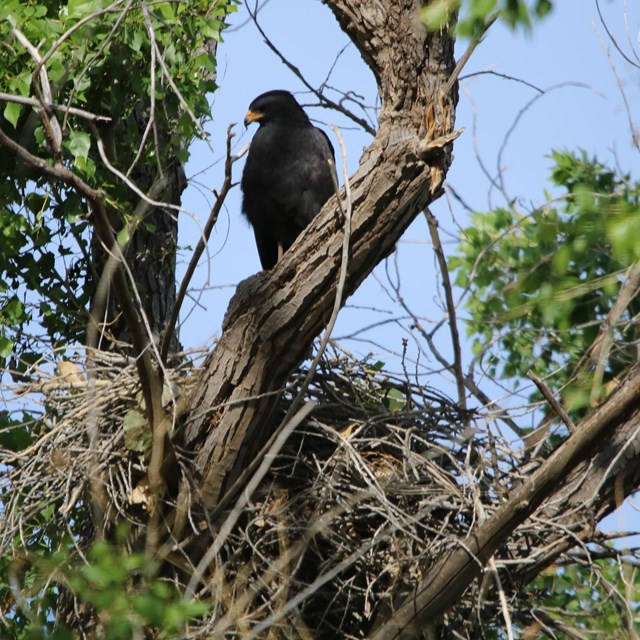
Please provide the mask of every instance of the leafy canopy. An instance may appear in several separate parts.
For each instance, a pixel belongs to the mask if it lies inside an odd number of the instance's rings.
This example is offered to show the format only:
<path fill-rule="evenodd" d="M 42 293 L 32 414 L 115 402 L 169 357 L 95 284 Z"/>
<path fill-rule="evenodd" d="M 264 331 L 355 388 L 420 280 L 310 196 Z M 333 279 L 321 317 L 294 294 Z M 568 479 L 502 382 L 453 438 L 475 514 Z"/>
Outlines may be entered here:
<path fill-rule="evenodd" d="M 480 37 L 484 32 L 489 18 L 494 15 L 498 16 L 508 25 L 512 28 L 523 27 L 528 30 L 532 27 L 534 20 L 544 18 L 553 8 L 552 0 L 533 0 L 529 3 L 525 0 L 432 0 L 422 11 L 422 19 L 430 29 L 437 30 L 449 23 L 452 17 L 458 15 L 457 30 L 460 35 L 466 37 Z"/>
<path fill-rule="evenodd" d="M 566 387 L 565 398 L 570 408 L 579 409 L 594 401 L 599 401 L 606 390 L 602 385 L 613 379 L 635 361 L 636 327 L 630 322 L 640 310 L 638 301 L 632 299 L 610 330 L 614 345 L 600 379 L 585 373 L 575 376 L 575 365 L 597 337 L 601 325 L 616 303 L 622 286 L 633 274 L 640 255 L 640 183 L 581 153 L 553 151 L 551 181 L 560 193 L 555 196 L 545 192 L 545 204 L 529 213 L 521 213 L 515 206 L 472 214 L 470 227 L 464 230 L 457 252 L 449 263 L 456 276 L 456 283 L 467 290 L 468 331 L 473 337 L 473 352 L 486 363 L 490 374 L 508 378 L 524 377 L 530 369 L 541 377 L 553 372 L 552 384 L 556 388 Z"/>
<path fill-rule="evenodd" d="M 146 3 L 135 0 L 43 0 L 36 2 L 5 0 L 0 4 L 0 92 L 16 97 L 0 101 L 0 131 L 49 165 L 59 163 L 71 169 L 91 187 L 105 193 L 121 243 L 126 244 L 129 228 L 143 221 L 135 219 L 129 188 L 109 169 L 99 153 L 97 141 L 101 140 L 109 163 L 134 181 L 161 173 L 168 158 L 186 159 L 192 138 L 203 136 L 202 122 L 210 116 L 207 94 L 215 89 L 216 62 L 212 44 L 220 40 L 225 16 L 234 9 L 236 0 L 196 0 Z M 0 153 L 0 174 L 10 178 L 0 183 L 0 364 L 4 369 L 13 351 L 17 354 L 10 367 L 22 371 L 50 348 L 82 340 L 89 301 L 98 275 L 93 266 L 88 206 L 76 191 L 20 163 L 12 153 Z M 65 110 L 51 110 L 46 117 L 31 105 L 20 104 L 18 98 L 37 100 L 47 98 L 42 75 L 37 72 L 37 58 L 41 59 L 53 104 L 83 110 L 106 119 L 94 121 Z M 61 133 L 61 148 L 56 151 L 45 121 L 57 120 Z"/>
<path fill-rule="evenodd" d="M 211 116 L 207 96 L 215 87 L 215 43 L 220 40 L 226 16 L 235 8 L 236 0 L 191 0 L 147 3 L 139 0 L 1 0 L 0 5 L 0 94 L 0 133 L 42 161 L 43 170 L 32 169 L 3 147 L 0 157 L 0 293 L 0 367 L 18 375 L 50 353 L 58 355 L 71 344 L 83 342 L 89 304 L 101 271 L 96 263 L 90 207 L 76 190 L 50 175 L 49 167 L 70 169 L 90 187 L 104 194 L 120 244 L 127 243 L 127 230 L 147 221 L 137 218 L 131 191 L 109 165 L 146 191 L 172 158 L 185 162 L 192 139 L 204 136 L 202 123 Z M 81 501 L 76 505 L 70 530 L 61 532 L 54 514 L 62 507 L 61 500 L 43 495 L 41 509 L 28 512 L 16 548 L 23 549 L 19 557 L 0 556 L 0 595 L 9 638 L 69 637 L 63 629 L 53 630 L 59 591 L 50 578 L 53 574 L 92 605 L 113 616 L 106 628 L 111 637 L 125 638 L 139 633 L 139 627 L 153 623 L 170 630 L 180 628 L 189 617 L 202 613 L 202 608 L 181 601 L 176 593 L 144 568 L 144 557 L 98 543 L 81 566 L 72 564 L 74 545 L 90 518 Z M 51 428 L 35 406 L 32 414 L 0 411 L 0 447 L 19 453 Z M 23 603 L 14 602 L 16 583 L 28 596 Z M 10 487 L 0 484 L 0 511 Z M 50 132 L 57 122 L 60 146 Z M 54 104 L 41 112 L 40 101 Z M 133 590 L 126 589 L 134 581 L 139 587 Z M 97 141 L 105 147 L 101 156 Z"/>

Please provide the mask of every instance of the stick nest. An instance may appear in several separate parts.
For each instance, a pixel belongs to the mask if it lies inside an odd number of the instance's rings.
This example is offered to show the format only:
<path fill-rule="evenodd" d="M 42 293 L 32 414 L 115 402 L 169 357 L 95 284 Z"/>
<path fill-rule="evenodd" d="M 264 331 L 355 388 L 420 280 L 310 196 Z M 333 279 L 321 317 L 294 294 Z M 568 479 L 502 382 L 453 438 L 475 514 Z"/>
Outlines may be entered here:
<path fill-rule="evenodd" d="M 287 441 L 206 571 L 197 595 L 211 603 L 210 612 L 191 625 L 183 637 L 364 638 L 408 596 L 435 561 L 459 544 L 479 520 L 487 518 L 519 476 L 511 444 L 495 434 L 478 414 L 461 411 L 454 401 L 405 375 L 388 374 L 379 363 L 356 361 L 336 348 L 321 364 L 306 395 L 318 405 Z M 4 438 L 26 438 L 23 446 L 0 449 L 2 467 L 0 545 L 19 559 L 37 534 L 45 544 L 75 544 L 75 562 L 84 562 L 84 552 L 94 537 L 96 513 L 102 513 L 114 526 L 123 521 L 130 523 L 129 549 L 142 549 L 150 506 L 146 478 L 147 452 L 143 434 L 135 430 L 136 414 L 142 410 L 136 368 L 102 362 L 88 378 L 79 361 L 71 375 L 42 376 L 28 386 L 17 385 L 13 402 L 23 402 L 31 417 L 5 431 Z M 470 638 L 500 619 L 501 605 L 491 578 L 469 586 L 463 598 L 437 623 L 439 629 L 456 628 L 440 637 Z M 185 540 L 172 540 L 170 517 L 160 525 L 165 563 L 160 575 L 183 590 L 199 560 L 182 550 L 205 530 L 218 536 L 227 514 L 211 524 L 192 511 Z M 552 523 L 524 524 L 495 557 L 500 567 L 544 547 Z M 197 380 L 197 369 L 187 365 L 168 372 L 167 409 Z M 83 635 L 88 625 L 76 600 L 66 620 Z M 306 371 L 297 371 L 281 400 L 283 416 Z M 177 463 L 189 478 L 189 456 L 179 454 Z M 52 531 L 67 532 L 66 542 L 50 535 Z M 172 511 L 171 497 L 166 497 L 165 514 Z"/>

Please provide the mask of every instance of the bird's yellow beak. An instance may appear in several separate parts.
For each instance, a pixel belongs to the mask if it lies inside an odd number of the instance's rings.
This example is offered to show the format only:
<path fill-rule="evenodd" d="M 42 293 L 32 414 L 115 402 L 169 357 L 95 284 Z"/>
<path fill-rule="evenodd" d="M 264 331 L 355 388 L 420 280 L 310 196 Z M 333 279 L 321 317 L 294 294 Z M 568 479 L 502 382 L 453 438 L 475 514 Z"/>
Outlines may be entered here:
<path fill-rule="evenodd" d="M 245 127 L 249 125 L 249 124 L 253 122 L 258 121 L 264 116 L 264 113 L 249 110 L 246 115 L 244 122 Z"/>

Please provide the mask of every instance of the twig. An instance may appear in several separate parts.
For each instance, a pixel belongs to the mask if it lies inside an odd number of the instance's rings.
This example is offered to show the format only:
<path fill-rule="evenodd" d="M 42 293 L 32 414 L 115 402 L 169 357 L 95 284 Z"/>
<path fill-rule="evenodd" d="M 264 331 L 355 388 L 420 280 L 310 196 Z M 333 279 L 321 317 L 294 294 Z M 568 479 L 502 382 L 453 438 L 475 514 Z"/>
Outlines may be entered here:
<path fill-rule="evenodd" d="M 493 576 L 498 594 L 502 613 L 505 623 L 508 640 L 514 640 L 513 626 L 506 597 L 495 561 L 495 556 L 492 556 L 488 563 L 489 569 Z"/>
<path fill-rule="evenodd" d="M 213 149 L 207 133 L 187 102 L 170 74 L 168 69 L 164 60 L 165 56 L 154 39 L 152 39 L 151 43 L 157 54 L 157 59 L 160 64 L 164 76 L 184 110 L 188 114 L 196 128 L 199 132 L 202 138 L 213 152 Z"/>
<path fill-rule="evenodd" d="M 184 211 L 180 206 L 158 201 L 150 197 L 146 194 L 131 180 L 124 174 L 111 164 L 109 160 L 101 137 L 96 127 L 92 124 L 93 129 L 99 154 L 101 159 L 109 171 L 110 171 L 117 177 L 139 197 L 149 205 L 154 207 L 174 210 L 179 212 Z"/>
<path fill-rule="evenodd" d="M 636 149 L 640 149 L 640 139 L 633 121 L 633 117 L 624 83 L 620 77 L 615 64 L 612 58 L 610 48 L 605 45 L 598 30 L 594 24 L 594 30 L 596 31 L 596 35 L 600 41 L 606 55 L 624 104 L 626 114 L 631 135 L 632 141 Z M 598 2 L 596 0 L 596 4 L 603 25 L 609 37 L 623 57 L 635 68 L 640 68 L 640 66 L 629 59 L 622 51 L 610 32 L 602 16 Z"/>
<path fill-rule="evenodd" d="M 32 75 L 33 85 L 35 91 L 42 108 L 40 112 L 41 118 L 50 142 L 56 163 L 61 162 L 62 131 L 55 115 L 50 115 L 46 105 L 53 102 L 51 89 L 46 69 L 40 64 L 42 59 L 37 49 L 26 37 L 20 30 L 14 27 L 12 31 L 15 37 L 29 53 L 36 63 L 36 67 Z"/>
<path fill-rule="evenodd" d="M 635 262 L 626 270 L 625 279 L 621 285 L 616 301 L 601 324 L 598 334 L 589 348 L 574 367 L 574 374 L 580 369 L 595 363 L 596 369 L 591 394 L 591 400 L 596 401 L 604 374 L 605 366 L 613 340 L 612 330 L 619 322 L 623 314 L 633 299 L 638 293 L 640 286 L 640 262 Z"/>
<path fill-rule="evenodd" d="M 506 202 L 511 202 L 515 199 L 506 191 L 504 180 L 505 178 L 503 169 L 505 165 L 503 158 L 507 147 L 521 120 L 530 109 L 541 99 L 556 90 L 571 87 L 585 89 L 595 92 L 594 88 L 584 83 L 576 82 L 562 82 L 547 88 L 544 92 L 536 95 L 521 108 L 503 138 L 496 159 L 496 163 L 498 179 L 494 178 L 483 166 L 483 168 L 488 178 L 504 196 Z"/>
<path fill-rule="evenodd" d="M 150 429 L 162 418 L 162 408 L 161 399 L 163 386 L 161 376 L 153 365 L 149 347 L 151 343 L 150 337 L 143 329 L 142 321 L 138 310 L 132 301 L 124 271 L 124 257 L 110 226 L 104 202 L 101 200 L 94 204 L 92 217 L 96 233 L 108 255 L 114 255 L 115 266 L 113 273 L 113 281 L 117 299 L 131 335 L 145 403 L 145 407 Z"/>
<path fill-rule="evenodd" d="M 127 177 L 130 176 L 142 154 L 148 136 L 151 129 L 154 125 L 155 119 L 156 87 L 156 55 L 157 57 L 155 34 L 149 15 L 147 5 L 143 2 L 141 5 L 145 23 L 151 44 L 151 52 L 149 64 L 150 90 L 149 115 L 137 151 L 126 173 Z M 156 162 L 158 163 L 161 174 L 162 172 L 161 161 L 158 153 L 156 153 Z"/>
<path fill-rule="evenodd" d="M 301 402 L 304 393 L 313 379 L 317 367 L 328 344 L 340 310 L 344 293 L 344 288 L 348 270 L 349 250 L 351 234 L 351 225 L 352 203 L 347 163 L 347 154 L 344 141 L 338 128 L 331 126 L 338 139 L 341 150 L 346 205 L 344 210 L 341 203 L 338 181 L 332 158 L 330 162 L 338 209 L 343 214 L 344 224 L 341 263 L 335 298 L 332 313 L 317 352 L 311 364 L 297 396 L 293 401 L 287 412 L 287 416 L 293 413 Z"/>
<path fill-rule="evenodd" d="M 576 432 L 576 426 L 566 411 L 554 396 L 552 391 L 545 381 L 534 373 L 530 369 L 527 373 L 527 377 L 532 380 L 557 415 L 564 423 L 572 434 Z"/>
<path fill-rule="evenodd" d="M 257 0 L 255 6 L 252 12 L 247 2 L 246 8 L 260 34 L 261 34 L 266 44 L 289 70 L 302 82 L 304 86 L 320 100 L 322 106 L 333 109 L 341 113 L 363 128 L 366 132 L 373 136 L 375 135 L 376 131 L 366 120 L 356 115 L 342 105 L 331 100 L 324 95 L 321 91 L 314 88 L 305 78 L 299 68 L 292 63 L 284 56 L 270 39 L 257 20 Z"/>
<path fill-rule="evenodd" d="M 477 71 L 468 73 L 458 79 L 463 80 L 483 75 L 491 75 L 496 77 L 502 79 L 518 83 L 530 88 L 540 94 L 544 93 L 544 89 L 541 88 L 528 81 L 518 77 L 503 73 L 490 69 Z"/>
<path fill-rule="evenodd" d="M 43 108 L 63 112 L 73 115 L 92 121 L 98 121 L 109 122 L 113 119 L 107 116 L 97 115 L 83 109 L 61 105 L 54 103 L 46 103 L 43 105 L 41 101 L 32 98 L 14 95 L 0 92 L 0 100 L 34 107 L 42 109 Z"/>
<path fill-rule="evenodd" d="M 610 40 L 620 55 L 631 65 L 637 69 L 640 69 L 640 64 L 632 59 L 624 52 L 620 46 L 612 33 L 609 28 L 606 22 L 602 13 L 599 0 L 595 0 L 595 3 L 600 21 L 604 28 Z"/>
<path fill-rule="evenodd" d="M 509 417 L 508 412 L 494 401 L 485 393 L 480 389 L 471 376 L 463 376 L 462 379 L 465 387 L 481 402 L 487 407 L 494 407 L 492 412 L 520 437 L 524 437 L 525 431 L 515 423 L 515 421 Z M 394 291 L 397 301 L 410 317 L 414 327 L 418 330 L 425 340 L 430 350 L 440 365 L 448 371 L 456 375 L 454 367 L 438 350 L 433 339 L 434 332 L 427 332 L 418 318 L 409 307 L 400 293 L 400 291 L 397 287 Z"/>
<path fill-rule="evenodd" d="M 106 303 L 108 296 L 108 289 L 113 279 L 113 270 L 117 267 L 118 259 L 110 253 L 100 275 L 95 274 L 97 283 L 92 305 L 91 321 L 87 329 L 86 345 L 90 348 L 99 349 L 99 338 L 98 331 L 106 321 Z M 128 236 L 132 238 L 140 221 L 151 206 L 147 200 L 140 199 L 132 215 L 132 221 L 128 223 L 127 230 Z M 168 187 L 169 181 L 167 174 L 157 177 L 146 195 L 149 200 L 153 200 Z M 104 318 L 102 322 L 97 319 Z M 129 279 L 133 282 L 131 275 Z"/>
<path fill-rule="evenodd" d="M 462 70 L 477 47 L 481 43 L 484 36 L 489 29 L 495 22 L 499 16 L 499 12 L 496 12 L 489 16 L 481 33 L 474 36 L 464 53 L 458 61 L 455 68 L 447 82 L 444 89 L 444 94 L 448 95 L 459 76 Z"/>
<path fill-rule="evenodd" d="M 20 160 L 32 168 L 38 170 L 44 175 L 61 182 L 76 189 L 89 200 L 93 202 L 103 200 L 104 196 L 103 192 L 93 189 L 78 176 L 62 164 L 52 165 L 44 159 L 34 155 L 9 137 L 0 128 L 0 144 L 14 154 Z"/>
<path fill-rule="evenodd" d="M 232 165 L 245 154 L 247 146 L 234 156 L 231 155 L 231 142 L 235 134 L 231 129 L 236 125 L 230 124 L 227 129 L 227 143 L 224 180 L 198 242 L 181 283 L 171 314 L 165 330 L 160 353 L 162 362 L 166 363 L 171 340 L 187 290 L 201 256 L 205 249 L 211 233 L 217 221 L 219 213 L 230 190 L 233 186 L 232 179 Z"/>
<path fill-rule="evenodd" d="M 463 370 L 462 365 L 462 357 L 459 334 L 457 324 L 456 311 L 448 268 L 438 230 L 438 221 L 428 208 L 423 211 L 427 220 L 434 251 L 436 255 L 440 269 L 444 291 L 453 349 L 454 359 L 453 368 L 455 375 L 460 407 L 465 411 L 467 409 Z"/>

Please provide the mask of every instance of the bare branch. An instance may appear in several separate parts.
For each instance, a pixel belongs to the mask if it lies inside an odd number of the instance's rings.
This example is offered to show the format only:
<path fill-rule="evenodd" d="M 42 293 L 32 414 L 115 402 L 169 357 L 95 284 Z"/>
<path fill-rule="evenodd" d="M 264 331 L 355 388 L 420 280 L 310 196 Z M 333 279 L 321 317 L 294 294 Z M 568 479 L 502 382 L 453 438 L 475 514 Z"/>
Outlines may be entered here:
<path fill-rule="evenodd" d="M 458 393 L 458 400 L 462 409 L 466 411 L 466 397 L 462 364 L 462 358 L 459 333 L 458 331 L 455 304 L 453 298 L 453 293 L 446 259 L 438 231 L 438 221 L 428 208 L 423 211 L 427 220 L 433 246 L 438 262 L 444 290 L 447 309 L 448 323 L 451 335 L 454 357 L 453 369 L 455 376 Z"/>
<path fill-rule="evenodd" d="M 43 108 L 68 113 L 90 121 L 109 122 L 112 120 L 110 117 L 101 115 L 94 114 L 83 109 L 51 103 L 46 103 Z M 40 101 L 33 98 L 18 96 L 0 92 L 0 100 L 35 107 L 42 109 L 43 105 Z"/>
<path fill-rule="evenodd" d="M 155 207 L 174 210 L 179 212 L 183 210 L 180 206 L 156 200 L 148 194 L 146 194 L 129 178 L 114 166 L 110 161 L 107 155 L 103 141 L 98 130 L 92 125 L 98 151 L 101 159 L 109 171 L 117 177 L 143 201 L 148 205 Z"/>
<path fill-rule="evenodd" d="M 606 22 L 602 13 L 599 0 L 595 0 L 597 10 L 600 21 L 606 32 L 610 40 L 618 52 L 625 60 L 629 64 L 637 69 L 640 69 L 640 63 L 637 59 L 635 60 L 631 59 L 622 49 L 618 43 L 616 39 L 610 30 Z"/>
<path fill-rule="evenodd" d="M 263 29 L 257 18 L 258 8 L 258 0 L 256 0 L 253 11 L 246 3 L 246 8 L 254 23 L 267 45 L 281 61 L 307 88 L 312 93 L 317 97 L 323 107 L 330 108 L 342 114 L 360 126 L 364 130 L 371 135 L 375 135 L 375 129 L 364 119 L 356 115 L 342 104 L 334 102 L 325 96 L 322 91 L 315 88 L 308 82 L 298 67 L 293 64 L 282 54 Z"/>
<path fill-rule="evenodd" d="M 219 213 L 232 186 L 232 165 L 245 154 L 246 148 L 235 155 L 231 156 L 231 142 L 235 134 L 231 129 L 236 125 L 230 124 L 227 129 L 227 135 L 225 169 L 225 176 L 221 189 L 216 195 L 216 199 L 183 278 L 167 325 L 160 352 L 162 362 L 166 363 L 171 340 L 187 290 L 194 272 L 205 249 L 212 230 L 217 221 Z"/>
<path fill-rule="evenodd" d="M 550 404 L 557 416 L 562 420 L 569 430 L 570 433 L 575 433 L 576 429 L 575 425 L 566 411 L 558 401 L 545 381 L 538 376 L 532 371 L 528 371 L 527 376 L 533 381 L 549 404 Z"/>
<path fill-rule="evenodd" d="M 62 131 L 55 115 L 49 113 L 46 105 L 53 102 L 52 94 L 47 72 L 45 68 L 40 64 L 42 59 L 36 47 L 32 45 L 26 37 L 21 31 L 14 27 L 12 31 L 15 37 L 29 53 L 36 63 L 36 68 L 32 75 L 34 89 L 41 105 L 40 115 L 49 141 L 51 145 L 56 162 L 61 161 Z"/>
<path fill-rule="evenodd" d="M 495 23 L 499 16 L 499 12 L 496 12 L 488 16 L 481 32 L 475 35 L 472 39 L 464 53 L 459 59 L 454 70 L 446 84 L 444 90 L 445 94 L 451 91 L 458 79 L 460 74 L 478 45 L 481 43 L 491 26 Z"/>

